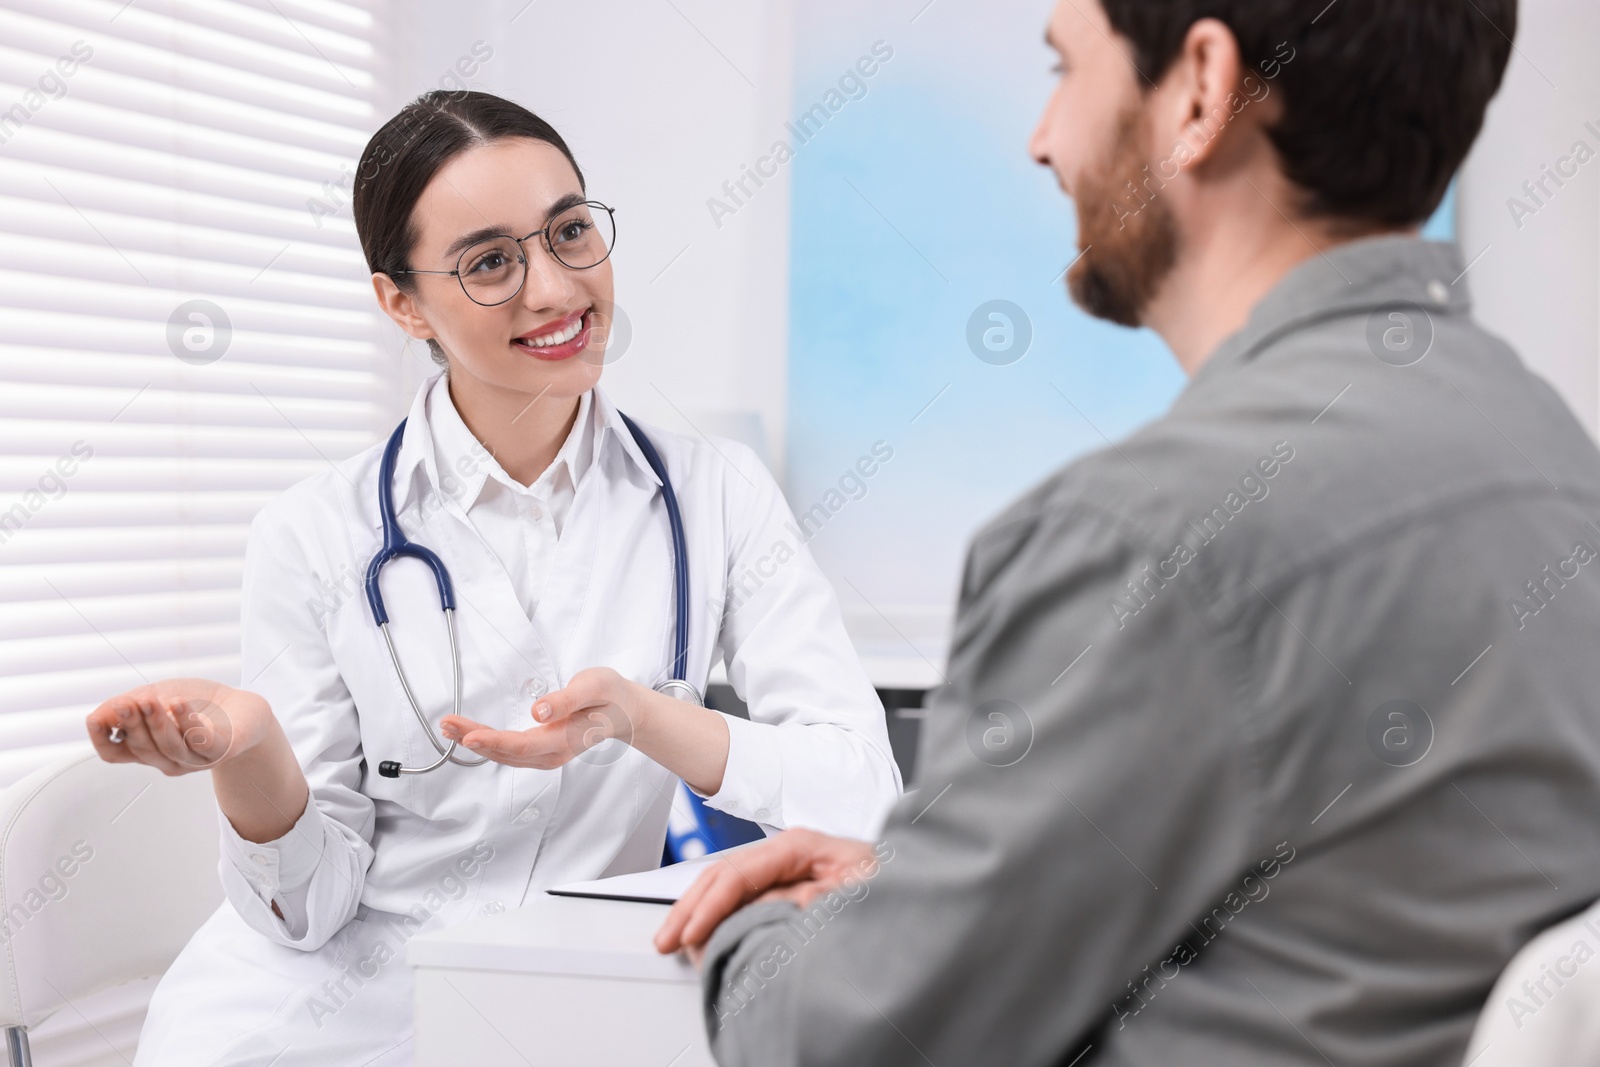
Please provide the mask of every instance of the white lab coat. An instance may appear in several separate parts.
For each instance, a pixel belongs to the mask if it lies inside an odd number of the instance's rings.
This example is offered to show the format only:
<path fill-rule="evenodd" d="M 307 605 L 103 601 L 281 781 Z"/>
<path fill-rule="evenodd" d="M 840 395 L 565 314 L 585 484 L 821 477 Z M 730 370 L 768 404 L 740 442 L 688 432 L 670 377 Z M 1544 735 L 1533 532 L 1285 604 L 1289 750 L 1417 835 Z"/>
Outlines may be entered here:
<path fill-rule="evenodd" d="M 381 444 L 291 488 L 254 519 L 246 552 L 242 614 L 242 684 L 268 698 L 306 772 L 314 799 L 280 847 L 246 843 L 222 817 L 224 901 L 162 978 L 142 1032 L 135 1067 L 410 1063 L 411 995 L 403 944 L 414 934 L 518 906 L 551 885 L 657 866 L 677 776 L 617 739 L 556 770 L 455 766 L 389 780 L 375 774 L 379 760 L 429 764 L 437 757 L 407 703 L 362 589 L 366 564 L 381 543 L 376 489 Z M 749 448 L 728 440 L 684 437 L 646 426 L 676 488 L 686 529 L 692 591 L 688 678 L 702 690 L 717 657 L 750 708 L 750 721 L 729 717 L 730 746 L 724 782 L 709 805 L 772 829 L 800 826 L 868 838 L 901 789 L 880 706 L 847 638 L 833 590 L 815 565 L 776 484 Z M 438 472 L 425 406 L 438 374 L 419 389 L 404 432 L 394 480 L 395 506 L 408 536 L 438 553 L 455 586 L 465 716 L 508 730 L 531 726 L 531 693 L 564 685 L 578 670 L 604 664 L 648 686 L 670 676 L 673 576 L 667 519 L 658 481 L 604 393 L 593 393 L 599 445 L 571 503 L 531 621 L 521 606 L 504 567 L 479 536 Z M 386 567 L 382 587 L 400 660 L 434 728 L 450 706 L 450 662 L 437 590 L 422 564 L 405 558 Z M 304 912 L 294 931 L 270 907 L 300 883 Z"/>

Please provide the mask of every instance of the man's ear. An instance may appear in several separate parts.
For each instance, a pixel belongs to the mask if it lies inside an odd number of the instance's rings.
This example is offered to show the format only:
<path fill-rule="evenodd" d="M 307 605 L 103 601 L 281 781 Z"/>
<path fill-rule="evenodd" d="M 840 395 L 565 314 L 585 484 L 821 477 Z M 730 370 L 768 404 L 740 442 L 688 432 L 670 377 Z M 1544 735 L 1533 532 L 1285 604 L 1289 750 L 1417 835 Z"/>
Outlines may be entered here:
<path fill-rule="evenodd" d="M 1174 154 L 1185 168 L 1200 165 L 1218 154 L 1220 145 L 1228 141 L 1232 125 L 1246 107 L 1255 106 L 1242 80 L 1247 78 L 1258 95 L 1262 90 L 1261 79 L 1244 66 L 1234 33 L 1217 18 L 1202 18 L 1191 25 L 1179 53 L 1159 89 L 1170 98 L 1166 112 L 1174 137 Z"/>
<path fill-rule="evenodd" d="M 389 275 L 382 273 L 373 273 L 371 279 L 378 304 L 406 334 L 421 341 L 435 338 L 436 334 L 421 313 L 413 296 L 401 290 Z"/>

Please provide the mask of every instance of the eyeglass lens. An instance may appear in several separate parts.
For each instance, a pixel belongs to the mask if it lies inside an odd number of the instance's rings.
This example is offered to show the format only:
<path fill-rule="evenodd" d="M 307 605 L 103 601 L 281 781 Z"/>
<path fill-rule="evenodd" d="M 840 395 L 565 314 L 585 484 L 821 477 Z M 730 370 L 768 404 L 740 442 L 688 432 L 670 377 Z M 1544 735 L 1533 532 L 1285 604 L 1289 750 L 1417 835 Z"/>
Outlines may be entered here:
<path fill-rule="evenodd" d="M 479 304 L 494 305 L 508 300 L 519 291 L 526 274 L 526 260 L 517 242 L 508 237 L 495 237 L 470 247 L 461 256 L 458 267 L 460 280 L 468 296 Z M 549 249 L 558 261 L 573 269 L 593 267 L 606 259 L 614 241 L 614 225 L 610 211 L 580 203 L 552 219 L 546 230 Z"/>

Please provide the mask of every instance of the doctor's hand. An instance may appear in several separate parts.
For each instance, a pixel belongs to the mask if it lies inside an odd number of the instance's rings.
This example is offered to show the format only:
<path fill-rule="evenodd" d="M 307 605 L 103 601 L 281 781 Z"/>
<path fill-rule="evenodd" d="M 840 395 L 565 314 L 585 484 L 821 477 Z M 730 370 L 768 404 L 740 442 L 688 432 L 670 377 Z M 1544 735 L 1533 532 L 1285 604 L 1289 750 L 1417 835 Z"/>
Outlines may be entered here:
<path fill-rule="evenodd" d="M 871 843 L 835 837 L 804 829 L 790 829 L 750 848 L 729 852 L 703 872 L 670 910 L 654 938 L 655 947 L 663 954 L 683 948 L 698 967 L 707 941 L 723 920 L 749 903 L 783 899 L 805 909 L 820 896 L 853 881 L 864 881 L 877 872 L 877 852 Z"/>
<path fill-rule="evenodd" d="M 110 763 L 133 762 L 151 765 L 170 777 L 210 769 L 247 753 L 279 727 L 267 702 L 257 694 L 203 679 L 186 678 L 165 680 L 131 689 L 100 704 L 86 719 L 87 731 L 99 757 Z M 120 729 L 121 742 L 112 741 L 112 728 Z"/>
<path fill-rule="evenodd" d="M 544 769 L 556 769 L 614 736 L 630 746 L 649 709 L 650 697 L 660 696 L 643 686 L 624 678 L 613 669 L 601 667 L 580 671 L 567 686 L 540 698 L 531 709 L 534 726 L 523 730 L 498 730 L 459 715 L 446 715 L 440 721 L 441 734 L 448 740 L 456 740 L 472 752 L 510 766 Z"/>

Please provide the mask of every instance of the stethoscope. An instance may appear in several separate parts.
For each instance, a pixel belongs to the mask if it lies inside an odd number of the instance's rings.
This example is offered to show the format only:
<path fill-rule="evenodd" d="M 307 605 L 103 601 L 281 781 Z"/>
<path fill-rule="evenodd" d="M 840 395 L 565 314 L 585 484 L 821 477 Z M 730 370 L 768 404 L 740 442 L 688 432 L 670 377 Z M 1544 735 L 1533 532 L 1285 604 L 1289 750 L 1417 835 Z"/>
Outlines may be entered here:
<path fill-rule="evenodd" d="M 393 505 L 392 486 L 394 471 L 406 420 L 402 420 L 387 442 L 379 470 L 379 506 L 384 544 L 371 560 L 366 572 L 365 593 L 406 697 L 427 737 L 440 755 L 430 766 L 405 767 L 397 760 L 380 761 L 378 774 L 389 778 L 432 771 L 448 761 L 463 766 L 478 766 L 489 761 L 487 755 L 468 760 L 455 756 L 456 740 L 442 745 L 415 696 L 399 660 L 390 632 L 379 580 L 383 566 L 397 557 L 408 556 L 422 561 L 433 573 L 447 625 L 453 669 L 454 713 L 460 715 L 461 689 L 461 668 L 454 617 L 456 600 L 447 567 L 433 551 L 408 539 L 401 530 Z M 698 689 L 686 679 L 689 614 L 689 580 L 686 542 L 679 504 L 665 466 L 651 441 L 627 415 L 620 416 L 661 484 L 672 540 L 675 602 L 675 626 L 672 677 L 654 686 L 655 691 L 704 706 Z"/>

